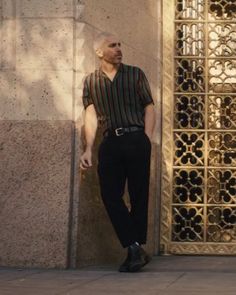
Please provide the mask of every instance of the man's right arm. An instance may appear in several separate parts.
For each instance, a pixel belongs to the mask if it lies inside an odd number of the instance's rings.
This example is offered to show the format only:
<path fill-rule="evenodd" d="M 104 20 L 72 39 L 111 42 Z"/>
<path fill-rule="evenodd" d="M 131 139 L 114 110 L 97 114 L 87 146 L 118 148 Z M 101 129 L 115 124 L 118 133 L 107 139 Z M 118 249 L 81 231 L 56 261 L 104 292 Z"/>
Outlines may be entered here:
<path fill-rule="evenodd" d="M 94 105 L 92 104 L 91 104 L 86 108 L 85 113 L 85 132 L 86 148 L 80 159 L 80 165 L 81 169 L 86 169 L 92 166 L 92 150 L 96 134 L 97 128 L 97 117 Z"/>

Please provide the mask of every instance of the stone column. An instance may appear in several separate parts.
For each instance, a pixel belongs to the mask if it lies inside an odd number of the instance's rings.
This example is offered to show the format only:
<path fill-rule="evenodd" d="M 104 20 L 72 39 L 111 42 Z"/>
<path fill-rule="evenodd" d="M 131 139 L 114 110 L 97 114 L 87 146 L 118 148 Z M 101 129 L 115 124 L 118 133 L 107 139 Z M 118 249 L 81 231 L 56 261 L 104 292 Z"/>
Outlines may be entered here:
<path fill-rule="evenodd" d="M 1 20 L 1 53 L 0 84 L 1 92 L 0 105 L 0 238 L 0 265 L 38 267 L 52 267 L 65 268 L 68 263 L 68 238 L 71 188 L 71 172 L 73 117 L 73 73 L 74 53 L 73 49 L 74 11 L 74 4 L 72 0 L 54 0 L 50 1 L 42 0 L 1 0 L 0 10 Z"/>

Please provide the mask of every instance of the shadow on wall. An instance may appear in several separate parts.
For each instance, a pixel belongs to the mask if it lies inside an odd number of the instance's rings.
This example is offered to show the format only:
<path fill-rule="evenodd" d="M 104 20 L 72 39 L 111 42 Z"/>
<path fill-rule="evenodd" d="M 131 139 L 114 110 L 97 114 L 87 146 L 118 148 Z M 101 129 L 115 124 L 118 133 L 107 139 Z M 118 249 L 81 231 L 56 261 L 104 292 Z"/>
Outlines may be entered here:
<path fill-rule="evenodd" d="M 73 32 L 74 19 L 2 19 L 0 33 L 2 40 L 0 45 L 1 55 L 0 85 L 1 89 L 0 127 L 0 232 L 2 243 L 0 243 L 0 265 L 32 267 L 53 267 L 64 268 L 70 265 L 81 265 L 114 260 L 114 253 L 107 252 L 111 247 L 106 236 L 114 235 L 99 196 L 98 182 L 95 168 L 79 176 L 78 161 L 81 145 L 80 140 L 82 121 L 82 79 L 95 65 L 95 57 L 92 48 L 92 39 L 90 34 L 85 45 L 86 34 L 83 35 L 84 24 L 78 24 L 77 36 Z M 73 121 L 76 115 L 76 146 L 73 146 L 74 126 Z M 88 60 L 84 64 L 84 51 L 94 57 Z M 114 238 L 116 243 L 118 249 L 118 241 Z M 117 256 L 121 255 L 118 250 Z M 72 247 L 76 250 L 74 254 Z"/>
<path fill-rule="evenodd" d="M 38 267 L 51 267 L 66 268 L 68 261 L 68 236 L 71 184 L 72 131 L 73 107 L 73 81 L 74 77 L 73 66 L 73 19 L 26 19 L 1 18 L 0 36 L 2 40 L 0 44 L 1 56 L 0 85 L 1 90 L 0 127 L 0 232 L 1 239 L 0 248 L 0 265 Z"/>
<path fill-rule="evenodd" d="M 1 48 L 2 53 L 1 68 L 1 103 L 0 118 L 3 120 L 72 120 L 73 97 L 72 95 L 73 79 L 73 20 L 53 20 L 53 25 L 44 19 L 30 20 L 26 19 L 8 20 L 2 20 L 1 33 L 2 37 Z"/>
<path fill-rule="evenodd" d="M 78 266 L 100 264 L 108 264 L 117 263 L 121 258 L 124 253 L 115 234 L 101 200 L 99 184 L 97 173 L 96 171 L 97 167 L 97 155 L 99 143 L 102 136 L 102 134 L 98 131 L 95 142 L 93 157 L 93 168 L 86 171 L 80 171 L 80 180 L 79 195 L 80 195 L 78 211 L 79 218 L 78 229 Z"/>
<path fill-rule="evenodd" d="M 94 168 L 87 172 L 80 174 L 78 166 L 79 155 L 81 150 L 82 102 L 81 98 L 83 77 L 95 68 L 96 61 L 92 47 L 94 35 L 99 30 L 81 18 L 78 22 L 72 17 L 54 17 L 41 17 L 35 8 L 35 19 L 28 10 L 28 18 L 21 14 L 22 18 L 4 17 L 3 5 L 0 5 L 1 18 L 0 39 L 0 85 L 1 89 L 0 130 L 0 234 L 3 243 L 0 243 L 0 264 L 12 266 L 63 267 L 70 265 L 82 265 L 116 261 L 121 256 L 122 251 L 101 202 L 96 171 L 96 156 L 94 160 Z M 150 53 L 156 50 L 155 42 L 146 42 L 145 46 L 149 49 L 149 53 L 143 52 L 143 42 L 139 41 L 140 53 L 128 39 L 133 32 L 130 28 L 129 31 L 122 31 L 127 40 L 124 46 L 127 60 L 139 62 L 141 67 L 145 64 L 148 70 L 150 66 L 150 76 L 156 77 L 156 68 L 157 62 Z M 102 6 L 98 13 L 94 16 L 94 20 L 101 21 L 101 16 L 107 27 L 107 18 Z M 140 27 L 148 25 L 146 21 L 141 22 L 138 13 L 134 20 Z M 153 193 L 151 205 L 155 204 L 155 192 L 156 180 L 153 173 Z M 39 1 L 30 1 L 23 5 L 42 7 Z M 133 12 L 130 5 L 127 1 L 127 19 Z M 17 2 L 0 0 L 0 4 Z M 123 12 L 123 5 L 116 5 Z M 115 21 L 122 27 L 124 22 Z M 113 5 L 109 2 L 109 7 L 113 10 Z M 145 15 L 145 19 L 150 19 L 150 15 Z M 111 27 L 115 28 L 116 24 L 112 22 Z M 148 30 L 150 38 L 153 32 Z M 88 1 L 87 9 L 92 2 Z M 141 32 L 145 38 L 147 33 Z M 50 5 L 56 4 L 50 0 Z M 102 136 L 98 134 L 97 141 Z M 87 11 L 86 17 L 91 16 Z M 76 127 L 74 131 L 74 119 Z"/>

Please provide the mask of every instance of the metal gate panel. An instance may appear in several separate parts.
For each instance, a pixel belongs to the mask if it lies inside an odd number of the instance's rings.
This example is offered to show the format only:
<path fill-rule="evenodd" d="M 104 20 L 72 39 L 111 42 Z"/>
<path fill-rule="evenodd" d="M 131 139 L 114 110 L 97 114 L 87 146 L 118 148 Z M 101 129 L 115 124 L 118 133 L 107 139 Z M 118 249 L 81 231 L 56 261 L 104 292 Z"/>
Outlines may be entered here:
<path fill-rule="evenodd" d="M 236 0 L 227 1 L 223 0 L 163 0 L 163 85 L 162 156 L 162 192 L 161 215 L 161 249 L 162 253 L 185 254 L 236 254 L 236 58 Z"/>

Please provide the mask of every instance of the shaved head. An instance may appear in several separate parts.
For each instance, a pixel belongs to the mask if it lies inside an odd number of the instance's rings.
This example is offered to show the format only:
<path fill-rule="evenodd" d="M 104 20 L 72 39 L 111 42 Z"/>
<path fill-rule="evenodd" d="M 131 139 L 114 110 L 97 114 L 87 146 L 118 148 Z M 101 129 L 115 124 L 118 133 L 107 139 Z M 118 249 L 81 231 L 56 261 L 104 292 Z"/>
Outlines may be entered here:
<path fill-rule="evenodd" d="M 102 47 L 106 40 L 110 39 L 108 38 L 116 37 L 116 38 L 118 37 L 114 34 L 107 32 L 103 32 L 99 34 L 98 34 L 95 39 L 94 42 L 94 46 L 93 46 L 95 51 L 102 48 Z"/>

